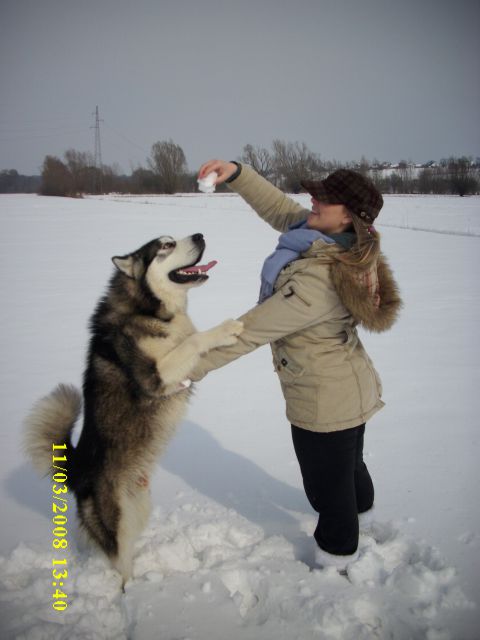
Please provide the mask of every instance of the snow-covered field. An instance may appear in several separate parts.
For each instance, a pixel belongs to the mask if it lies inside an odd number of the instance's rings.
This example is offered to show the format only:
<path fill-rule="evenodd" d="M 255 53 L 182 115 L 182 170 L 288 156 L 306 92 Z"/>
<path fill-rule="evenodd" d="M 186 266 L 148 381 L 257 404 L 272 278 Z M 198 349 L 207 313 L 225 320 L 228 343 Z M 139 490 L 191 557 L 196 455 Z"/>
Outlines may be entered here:
<path fill-rule="evenodd" d="M 479 347 L 480 197 L 387 196 L 379 227 L 383 234 L 383 245 L 401 285 L 405 306 L 400 322 L 387 335 L 361 335 L 383 379 L 386 408 L 367 425 L 366 459 L 376 484 L 376 513 L 373 528 L 361 534 L 359 559 L 345 579 L 332 570 L 312 570 L 314 515 L 305 498 L 269 350 L 264 348 L 212 374 L 199 384 L 187 417 L 160 463 L 152 484 L 154 514 L 136 549 L 135 576 L 121 596 L 118 577 L 97 553 L 78 549 L 76 524 L 69 518 L 69 575 L 64 585 L 70 604 L 63 613 L 52 610 L 51 482 L 36 477 L 19 450 L 21 422 L 31 403 L 61 381 L 80 384 L 86 344 L 88 318 L 111 273 L 110 257 L 128 252 L 161 233 L 179 237 L 201 231 L 207 239 L 206 259 L 219 261 L 206 286 L 191 292 L 190 312 L 198 328 L 207 328 L 227 317 L 236 317 L 256 303 L 261 262 L 275 244 L 276 233 L 259 220 L 236 195 L 112 196 L 75 200 L 20 196 L 0 196 L 1 241 L 1 442 L 0 637 L 36 640 L 106 638 L 141 640 L 203 640 L 384 639 L 473 640 L 479 637 L 480 516 L 478 502 L 480 443 Z M 296 196 L 307 205 L 308 196 Z M 72 496 L 68 516 L 74 512 Z"/>

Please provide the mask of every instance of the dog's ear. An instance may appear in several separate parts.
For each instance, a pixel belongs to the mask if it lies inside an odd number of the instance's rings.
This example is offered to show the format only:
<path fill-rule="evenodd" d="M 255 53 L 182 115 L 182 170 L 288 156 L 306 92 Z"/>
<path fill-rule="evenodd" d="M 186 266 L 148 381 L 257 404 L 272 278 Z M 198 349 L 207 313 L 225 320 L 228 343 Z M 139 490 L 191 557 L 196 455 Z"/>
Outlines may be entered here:
<path fill-rule="evenodd" d="M 112 257 L 112 261 L 115 266 L 123 273 L 129 277 L 133 279 L 135 278 L 134 270 L 135 262 L 131 254 L 123 257 L 118 256 Z"/>

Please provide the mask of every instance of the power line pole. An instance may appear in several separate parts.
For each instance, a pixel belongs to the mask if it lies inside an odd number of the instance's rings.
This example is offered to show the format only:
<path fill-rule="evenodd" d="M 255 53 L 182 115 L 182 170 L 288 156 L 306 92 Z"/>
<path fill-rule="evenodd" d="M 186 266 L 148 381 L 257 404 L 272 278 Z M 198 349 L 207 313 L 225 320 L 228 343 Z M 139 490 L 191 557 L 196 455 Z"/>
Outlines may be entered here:
<path fill-rule="evenodd" d="M 94 176 L 94 190 L 103 193 L 103 167 L 101 151 L 100 122 L 99 113 L 99 109 L 97 104 L 94 116 L 95 114 L 95 124 L 93 128 L 95 129 L 94 158 L 95 173 Z"/>

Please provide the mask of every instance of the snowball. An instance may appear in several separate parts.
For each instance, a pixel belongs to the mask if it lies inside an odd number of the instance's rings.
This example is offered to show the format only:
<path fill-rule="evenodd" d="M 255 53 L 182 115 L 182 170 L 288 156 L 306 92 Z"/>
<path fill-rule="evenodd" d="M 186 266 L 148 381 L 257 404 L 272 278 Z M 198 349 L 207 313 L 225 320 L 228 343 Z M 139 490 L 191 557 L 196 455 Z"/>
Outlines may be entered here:
<path fill-rule="evenodd" d="M 213 193 L 215 190 L 215 182 L 217 178 L 217 172 L 212 171 L 205 177 L 197 180 L 198 184 L 198 188 L 201 192 L 208 193 Z"/>

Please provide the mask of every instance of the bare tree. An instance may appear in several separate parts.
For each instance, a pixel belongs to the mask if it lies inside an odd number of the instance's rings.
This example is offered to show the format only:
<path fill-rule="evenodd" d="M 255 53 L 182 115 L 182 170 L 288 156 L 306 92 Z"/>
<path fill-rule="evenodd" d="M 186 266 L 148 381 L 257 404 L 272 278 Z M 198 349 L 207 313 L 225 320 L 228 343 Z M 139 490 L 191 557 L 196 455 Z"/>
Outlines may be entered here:
<path fill-rule="evenodd" d="M 287 143 L 287 142 L 277 139 L 272 142 L 273 154 L 273 162 L 276 176 L 279 178 L 281 185 L 288 191 L 297 192 L 301 189 L 300 182 L 303 179 L 318 177 L 325 172 L 320 160 L 319 156 L 311 151 L 304 142 Z"/>
<path fill-rule="evenodd" d="M 242 155 L 240 157 L 240 161 L 250 165 L 258 173 L 265 178 L 269 180 L 274 176 L 274 165 L 272 155 L 266 148 L 256 147 L 250 144 L 244 146 Z"/>
<path fill-rule="evenodd" d="M 478 181 L 473 168 L 473 163 L 471 158 L 463 157 L 458 158 L 452 157 L 448 159 L 446 166 L 451 193 L 463 196 L 471 193 L 475 193 L 478 189 Z"/>
<path fill-rule="evenodd" d="M 56 196 L 72 196 L 76 195 L 73 178 L 69 169 L 59 158 L 47 155 L 44 161 L 42 171 L 42 181 L 40 191 L 41 195 Z"/>
<path fill-rule="evenodd" d="M 187 165 L 185 155 L 181 147 L 175 143 L 171 140 L 155 142 L 152 147 L 152 157 L 148 161 L 151 170 L 156 174 L 161 191 L 165 193 L 174 193 L 180 190 L 182 183 L 183 177 L 187 169 Z"/>
<path fill-rule="evenodd" d="M 80 152 L 73 149 L 68 149 L 64 155 L 66 164 L 72 176 L 74 184 L 74 188 L 76 192 L 81 193 L 95 192 L 95 186 L 97 182 L 95 173 L 97 171 L 94 165 L 94 159 L 92 154 L 87 152 Z"/>

